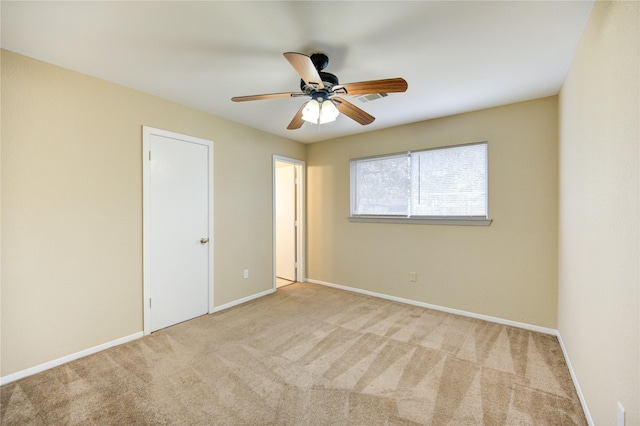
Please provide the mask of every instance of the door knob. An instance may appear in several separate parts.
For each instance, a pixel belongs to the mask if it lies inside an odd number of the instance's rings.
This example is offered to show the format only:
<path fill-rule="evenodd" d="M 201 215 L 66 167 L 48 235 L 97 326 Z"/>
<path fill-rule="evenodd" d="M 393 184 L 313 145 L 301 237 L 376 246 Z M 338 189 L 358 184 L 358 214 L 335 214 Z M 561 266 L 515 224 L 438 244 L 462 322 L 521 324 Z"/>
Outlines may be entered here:
<path fill-rule="evenodd" d="M 201 238 L 200 241 L 200 243 L 204 245 L 204 244 L 208 243 L 209 239 L 207 238 Z"/>

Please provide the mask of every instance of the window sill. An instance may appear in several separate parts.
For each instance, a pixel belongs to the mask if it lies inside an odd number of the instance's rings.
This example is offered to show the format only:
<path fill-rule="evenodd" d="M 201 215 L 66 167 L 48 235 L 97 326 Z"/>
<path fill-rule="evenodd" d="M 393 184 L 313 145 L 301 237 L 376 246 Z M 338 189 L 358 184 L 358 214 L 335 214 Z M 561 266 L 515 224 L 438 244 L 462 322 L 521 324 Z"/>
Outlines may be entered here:
<path fill-rule="evenodd" d="M 351 222 L 387 223 L 412 224 L 435 225 L 448 225 L 471 226 L 488 226 L 492 223 L 492 219 L 468 217 L 460 218 L 417 218 L 386 216 L 351 216 L 347 219 Z"/>

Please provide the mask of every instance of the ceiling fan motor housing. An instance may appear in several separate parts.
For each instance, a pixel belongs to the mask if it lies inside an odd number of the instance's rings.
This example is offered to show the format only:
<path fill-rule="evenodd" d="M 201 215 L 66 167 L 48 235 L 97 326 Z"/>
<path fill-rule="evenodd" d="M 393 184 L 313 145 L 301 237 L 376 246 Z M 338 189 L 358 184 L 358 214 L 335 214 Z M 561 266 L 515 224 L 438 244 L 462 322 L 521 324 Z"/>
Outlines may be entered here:
<path fill-rule="evenodd" d="M 321 71 L 328 66 L 329 60 L 328 56 L 326 54 L 319 52 L 311 54 L 310 58 L 322 81 L 326 86 L 331 87 L 339 84 L 338 77 L 333 74 Z M 307 84 L 301 78 L 300 88 L 304 91 Z"/>
<path fill-rule="evenodd" d="M 331 87 L 339 84 L 339 81 L 337 76 L 333 74 L 326 72 L 320 72 L 318 73 L 321 79 L 325 86 Z M 300 79 L 300 88 L 304 91 L 306 86 L 307 86 L 304 80 Z"/>

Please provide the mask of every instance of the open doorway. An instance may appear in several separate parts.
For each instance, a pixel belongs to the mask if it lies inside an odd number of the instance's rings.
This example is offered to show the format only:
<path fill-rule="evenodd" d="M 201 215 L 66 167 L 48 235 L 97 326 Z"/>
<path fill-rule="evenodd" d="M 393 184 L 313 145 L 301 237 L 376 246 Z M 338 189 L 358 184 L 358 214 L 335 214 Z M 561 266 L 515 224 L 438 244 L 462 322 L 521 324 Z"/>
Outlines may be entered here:
<path fill-rule="evenodd" d="M 304 281 L 304 244 L 303 240 L 304 230 L 304 214 L 303 210 L 304 200 L 304 162 L 284 157 L 273 156 L 273 177 L 274 233 L 274 257 L 273 261 L 274 273 L 273 287 L 277 288 L 300 281 Z"/>

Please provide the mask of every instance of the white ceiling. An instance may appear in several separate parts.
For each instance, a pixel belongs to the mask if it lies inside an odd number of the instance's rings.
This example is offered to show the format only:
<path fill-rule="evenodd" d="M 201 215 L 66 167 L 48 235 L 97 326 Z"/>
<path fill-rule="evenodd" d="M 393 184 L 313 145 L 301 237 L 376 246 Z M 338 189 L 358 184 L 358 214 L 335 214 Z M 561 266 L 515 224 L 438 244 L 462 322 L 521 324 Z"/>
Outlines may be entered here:
<path fill-rule="evenodd" d="M 1 45 L 5 49 L 94 76 L 202 110 L 277 135 L 307 143 L 557 94 L 560 88 L 592 6 L 593 1 L 471 1 L 317 2 L 311 1 L 205 2 L 23 2 L 1 1 Z M 364 127 L 343 115 L 334 123 L 317 126 L 305 123 L 300 130 L 285 129 L 305 98 L 274 99 L 240 103 L 230 102 L 232 96 L 299 91 L 299 76 L 281 54 L 288 51 L 307 53 L 323 51 L 331 58 L 326 71 L 337 75 L 342 83 L 403 76 L 408 81 L 408 90 L 365 104 L 354 98 L 348 99 L 377 118 L 374 123 Z"/>

